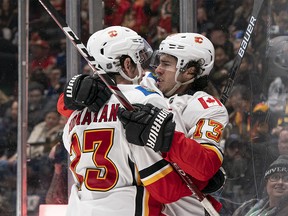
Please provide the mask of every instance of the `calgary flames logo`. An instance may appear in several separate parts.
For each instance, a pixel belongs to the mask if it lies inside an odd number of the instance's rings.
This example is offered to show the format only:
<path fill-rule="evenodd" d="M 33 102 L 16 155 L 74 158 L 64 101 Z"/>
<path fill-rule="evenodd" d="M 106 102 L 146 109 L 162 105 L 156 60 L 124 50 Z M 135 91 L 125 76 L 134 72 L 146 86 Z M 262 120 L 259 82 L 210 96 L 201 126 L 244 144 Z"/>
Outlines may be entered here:
<path fill-rule="evenodd" d="M 116 30 L 111 30 L 113 31 L 109 31 L 108 33 L 110 37 L 116 37 L 118 34 Z"/>
<path fill-rule="evenodd" d="M 201 37 L 195 37 L 195 43 L 200 43 L 201 44 L 203 42 L 203 38 Z"/>

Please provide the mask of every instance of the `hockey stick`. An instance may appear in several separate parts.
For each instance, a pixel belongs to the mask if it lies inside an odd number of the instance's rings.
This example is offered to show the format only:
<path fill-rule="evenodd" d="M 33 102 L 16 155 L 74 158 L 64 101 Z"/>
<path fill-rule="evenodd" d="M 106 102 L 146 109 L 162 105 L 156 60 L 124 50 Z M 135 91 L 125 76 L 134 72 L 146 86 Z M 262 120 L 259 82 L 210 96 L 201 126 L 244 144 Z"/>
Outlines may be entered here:
<path fill-rule="evenodd" d="M 48 13 L 54 20 L 57 24 L 63 31 L 84 58 L 87 62 L 90 67 L 93 71 L 93 72 L 97 74 L 106 85 L 117 98 L 121 103 L 127 110 L 134 110 L 133 106 L 131 104 L 123 94 L 114 82 L 104 70 L 97 69 L 95 68 L 96 64 L 95 58 L 91 55 L 89 53 L 86 47 L 85 46 L 79 39 L 73 31 L 68 25 L 65 21 L 58 13 L 48 0 L 39 0 L 39 1 Z"/>
<path fill-rule="evenodd" d="M 92 70 L 98 74 L 98 75 L 103 81 L 111 91 L 118 99 L 123 106 L 128 110 L 134 110 L 134 107 L 132 105 L 109 76 L 108 76 L 106 72 L 102 70 L 100 71 L 95 68 L 96 61 L 92 55 L 90 55 L 84 44 L 80 40 L 68 25 L 65 21 L 58 13 L 48 0 L 38 0 L 44 8 L 57 24 L 63 31 L 77 49 L 88 63 Z M 204 195 L 186 174 L 176 163 L 171 164 L 186 184 L 187 186 L 194 195 L 201 203 L 202 205 L 211 216 L 217 216 L 219 215 L 212 205 Z"/>
<path fill-rule="evenodd" d="M 241 42 L 240 47 L 236 56 L 234 60 L 232 68 L 230 70 L 228 81 L 221 96 L 220 100 L 224 105 L 228 98 L 233 87 L 235 76 L 241 64 L 244 55 L 251 39 L 252 34 L 261 8 L 264 0 L 254 0 L 253 8 L 251 16 L 249 22 L 248 26 L 245 32 L 244 37 Z"/>
<path fill-rule="evenodd" d="M 208 199 L 206 197 L 198 188 L 192 181 L 190 177 L 179 167 L 177 163 L 172 162 L 171 164 L 172 166 L 177 172 L 190 190 L 196 198 L 202 205 L 208 213 L 211 216 L 219 216 L 219 214 L 215 209 Z"/>

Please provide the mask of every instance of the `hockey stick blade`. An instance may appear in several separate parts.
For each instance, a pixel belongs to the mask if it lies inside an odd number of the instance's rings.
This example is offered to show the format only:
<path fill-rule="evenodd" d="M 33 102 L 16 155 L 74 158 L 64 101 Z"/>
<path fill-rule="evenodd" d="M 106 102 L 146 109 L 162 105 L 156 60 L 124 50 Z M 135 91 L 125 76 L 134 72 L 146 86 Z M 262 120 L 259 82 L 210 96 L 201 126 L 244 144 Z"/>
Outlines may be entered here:
<path fill-rule="evenodd" d="M 253 8 L 251 16 L 249 20 L 249 23 L 244 34 L 244 36 L 241 42 L 240 47 L 234 60 L 232 68 L 230 69 L 228 81 L 220 98 L 220 100 L 224 105 L 228 98 L 233 87 L 235 76 L 241 64 L 244 55 L 251 39 L 252 34 L 256 24 L 260 10 L 263 4 L 263 0 L 254 0 Z"/>
<path fill-rule="evenodd" d="M 127 110 L 132 110 L 134 109 L 130 102 L 128 100 L 123 94 L 114 82 L 108 75 L 104 70 L 97 69 L 95 68 L 96 64 L 96 62 L 95 58 L 91 55 L 89 53 L 87 49 L 84 45 L 65 21 L 58 13 L 48 0 L 38 0 L 44 8 L 62 30 L 72 43 L 77 49 L 87 62 L 90 67 L 93 71 L 93 72 L 97 74 L 110 90 Z"/>

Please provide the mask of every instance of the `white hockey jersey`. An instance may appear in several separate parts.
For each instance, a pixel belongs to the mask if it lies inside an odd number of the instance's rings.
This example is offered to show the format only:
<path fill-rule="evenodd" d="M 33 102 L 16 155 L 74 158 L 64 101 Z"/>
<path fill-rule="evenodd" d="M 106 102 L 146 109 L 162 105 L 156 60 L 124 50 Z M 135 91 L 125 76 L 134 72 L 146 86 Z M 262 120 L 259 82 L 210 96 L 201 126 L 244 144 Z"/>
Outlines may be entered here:
<path fill-rule="evenodd" d="M 220 144 L 224 128 L 229 123 L 228 113 L 224 105 L 216 98 L 202 91 L 199 91 L 192 95 L 175 95 L 169 98 L 166 98 L 167 105 L 174 115 L 174 120 L 176 123 L 176 130 L 185 134 L 185 136 L 180 139 L 178 136 L 174 135 L 173 143 L 172 147 L 168 153 L 163 155 L 165 159 L 171 162 L 175 162 L 188 174 L 193 178 L 197 179 L 198 186 L 202 189 L 206 184 L 208 179 L 218 170 L 222 163 L 223 159 L 223 150 Z M 182 198 L 176 202 L 166 205 L 162 213 L 171 216 L 189 216 L 194 215 L 196 216 L 205 215 L 204 209 L 198 200 L 191 196 Z M 146 87 L 154 90 L 161 94 L 162 94 L 157 88 L 155 84 L 155 78 L 152 73 L 147 73 L 141 84 Z M 185 141 L 185 137 L 198 142 L 197 143 Z"/>
<path fill-rule="evenodd" d="M 65 126 L 63 136 L 63 140 L 65 147 L 70 154 L 70 170 L 72 171 L 75 182 L 71 190 L 67 212 L 67 216 L 126 216 L 159 215 L 161 208 L 161 203 L 169 203 L 175 201 L 184 196 L 191 195 L 191 193 L 179 176 L 162 156 L 147 147 L 142 147 L 130 144 L 127 142 L 122 124 L 117 118 L 117 110 L 120 104 L 116 97 L 113 94 L 107 104 L 97 113 L 91 112 L 86 108 L 81 111 L 74 111 Z M 167 105 L 164 98 L 160 97 L 156 92 L 150 91 L 140 86 L 126 85 L 117 85 L 131 103 L 151 103 L 158 107 L 166 107 Z"/>

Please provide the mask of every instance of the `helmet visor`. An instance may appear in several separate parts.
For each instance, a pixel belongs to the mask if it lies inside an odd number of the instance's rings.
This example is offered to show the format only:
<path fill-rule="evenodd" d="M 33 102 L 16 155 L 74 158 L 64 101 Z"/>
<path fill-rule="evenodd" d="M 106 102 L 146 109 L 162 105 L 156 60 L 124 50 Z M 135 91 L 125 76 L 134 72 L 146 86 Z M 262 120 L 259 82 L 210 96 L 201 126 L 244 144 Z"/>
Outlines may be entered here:
<path fill-rule="evenodd" d="M 159 50 L 155 50 L 157 51 L 154 51 L 150 60 L 150 62 L 149 66 L 153 68 L 154 69 L 156 69 L 160 64 L 160 55 Z"/>
<path fill-rule="evenodd" d="M 151 47 L 145 39 L 143 39 L 144 45 L 143 49 L 139 51 L 139 56 L 140 58 L 139 63 L 142 64 L 146 62 L 148 61 L 146 60 L 149 60 L 153 53 L 153 49 Z"/>

